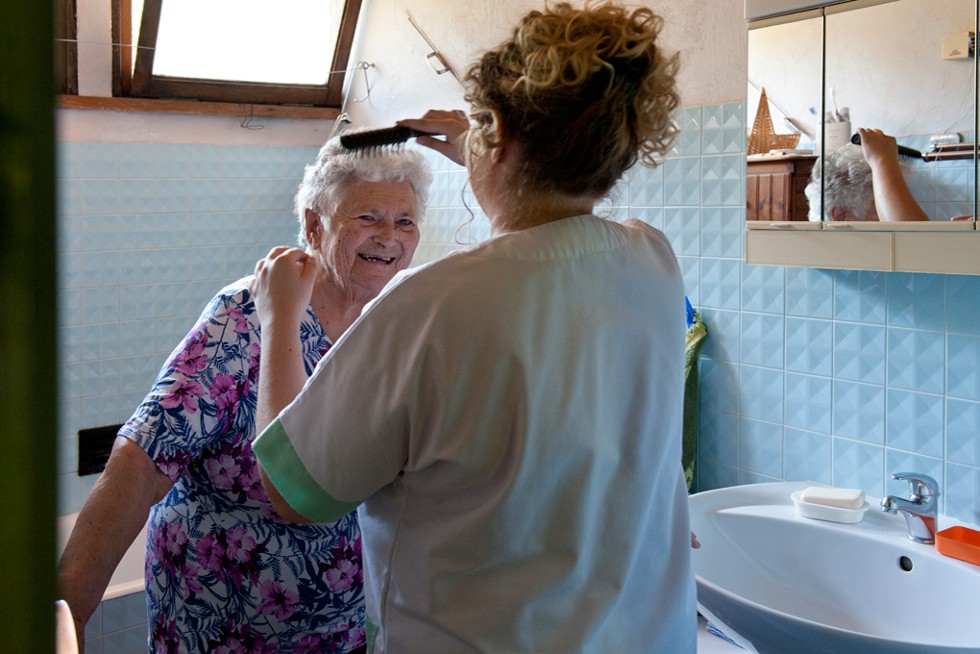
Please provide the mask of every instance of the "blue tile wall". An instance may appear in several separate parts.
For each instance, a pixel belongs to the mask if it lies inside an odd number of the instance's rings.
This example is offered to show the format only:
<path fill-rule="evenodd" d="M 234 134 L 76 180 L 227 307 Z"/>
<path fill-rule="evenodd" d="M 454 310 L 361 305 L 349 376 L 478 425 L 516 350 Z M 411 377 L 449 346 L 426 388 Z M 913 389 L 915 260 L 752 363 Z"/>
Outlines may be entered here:
<path fill-rule="evenodd" d="M 637 217 L 664 231 L 674 245 L 691 301 L 701 312 L 710 332 L 700 359 L 700 444 L 696 484 L 699 489 L 776 480 L 810 480 L 862 488 L 872 495 L 904 490 L 888 478 L 898 468 L 922 469 L 943 483 L 942 512 L 980 524 L 980 299 L 976 277 L 752 266 L 744 264 L 745 105 L 736 102 L 681 109 L 676 117 L 683 131 L 661 167 L 635 167 L 598 209 L 613 218 Z M 292 193 L 316 147 L 59 143 L 58 329 L 60 354 L 59 458 L 60 514 L 78 511 L 95 478 L 76 476 L 77 429 L 124 421 L 147 390 L 164 358 L 189 328 L 206 301 L 222 285 L 252 271 L 253 263 L 275 245 L 295 241 Z M 415 263 L 427 262 L 490 236 L 488 223 L 466 183 L 465 170 L 432 153 L 435 185 Z M 912 188 L 934 218 L 969 212 L 969 196 L 961 191 L 969 174 L 956 161 L 914 170 Z M 106 652 L 134 626 L 97 634 Z"/>
<path fill-rule="evenodd" d="M 778 480 L 806 480 L 864 488 L 870 495 L 905 491 L 889 477 L 901 467 L 929 472 L 943 484 L 942 512 L 970 522 L 980 523 L 980 299 L 976 277 L 758 266 L 744 264 L 745 138 L 747 130 L 743 103 L 736 102 L 681 109 L 675 117 L 682 130 L 663 166 L 631 170 L 614 200 L 600 207 L 614 217 L 635 216 L 663 230 L 674 245 L 690 299 L 699 308 L 710 332 L 700 359 L 700 444 L 696 484 L 702 490 L 736 484 Z M 943 162 L 943 166 L 912 166 L 910 185 L 933 219 L 969 212 L 968 169 L 959 162 Z M 443 196 L 450 203 L 431 220 L 420 255 L 425 261 L 460 246 L 451 236 L 468 216 L 460 201 L 470 197 L 456 185 L 465 183 L 465 175 L 444 180 Z M 481 214 L 468 228 L 475 239 L 487 235 L 473 226 L 485 225 Z M 441 170 L 460 171 L 457 167 L 432 159 Z"/>

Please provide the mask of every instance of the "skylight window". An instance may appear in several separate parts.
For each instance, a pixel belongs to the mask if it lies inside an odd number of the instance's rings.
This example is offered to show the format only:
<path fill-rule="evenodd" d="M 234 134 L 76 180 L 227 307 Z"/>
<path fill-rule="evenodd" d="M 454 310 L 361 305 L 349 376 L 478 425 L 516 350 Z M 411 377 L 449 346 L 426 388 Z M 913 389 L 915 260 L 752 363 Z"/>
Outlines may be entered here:
<path fill-rule="evenodd" d="M 339 108 L 342 98 L 342 89 L 361 0 L 290 0 L 274 3 L 261 0 L 113 0 L 117 79 L 113 94 L 124 96 L 260 104 L 288 104 Z"/>

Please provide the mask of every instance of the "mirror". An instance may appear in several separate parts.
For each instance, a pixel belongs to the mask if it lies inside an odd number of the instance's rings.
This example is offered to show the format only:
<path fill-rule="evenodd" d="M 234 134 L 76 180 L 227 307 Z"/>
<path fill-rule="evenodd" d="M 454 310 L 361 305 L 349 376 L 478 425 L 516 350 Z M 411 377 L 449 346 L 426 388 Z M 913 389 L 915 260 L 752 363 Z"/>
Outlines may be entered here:
<path fill-rule="evenodd" d="M 961 215 L 975 221 L 977 87 L 975 56 L 971 56 L 971 35 L 976 33 L 976 0 L 858 0 L 794 15 L 793 20 L 779 19 L 750 24 L 747 103 L 750 147 L 760 127 L 759 112 L 769 112 L 773 133 L 788 136 L 800 133 L 795 146 L 777 148 L 779 155 L 749 154 L 747 181 L 748 220 L 827 221 L 832 200 L 824 193 L 801 194 L 812 168 L 822 171 L 823 156 L 833 163 L 833 149 L 848 142 L 858 127 L 880 129 L 914 152 L 900 158 L 909 192 L 930 222 L 941 223 Z M 934 154 L 934 146 L 943 148 L 942 154 Z M 760 104 L 764 88 L 766 101 Z"/>

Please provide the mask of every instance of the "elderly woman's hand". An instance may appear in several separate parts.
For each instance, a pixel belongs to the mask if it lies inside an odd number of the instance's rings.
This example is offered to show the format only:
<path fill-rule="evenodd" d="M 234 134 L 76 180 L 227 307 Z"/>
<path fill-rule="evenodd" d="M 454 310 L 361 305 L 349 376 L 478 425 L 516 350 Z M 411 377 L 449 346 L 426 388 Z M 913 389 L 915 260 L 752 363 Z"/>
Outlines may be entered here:
<path fill-rule="evenodd" d="M 434 136 L 420 136 L 415 139 L 418 144 L 435 150 L 460 165 L 464 165 L 464 149 L 465 135 L 469 128 L 469 122 L 464 112 L 457 110 L 450 111 L 442 110 L 429 110 L 421 118 L 400 120 L 396 123 L 401 126 L 421 130 Z M 435 138 L 443 135 L 445 139 Z"/>
<path fill-rule="evenodd" d="M 273 249 L 265 258 L 258 261 L 255 267 L 255 275 L 250 288 L 261 325 L 264 329 L 275 320 L 295 320 L 298 325 L 310 303 L 314 281 L 316 276 L 316 262 L 309 254 L 298 248 L 280 246 Z"/>

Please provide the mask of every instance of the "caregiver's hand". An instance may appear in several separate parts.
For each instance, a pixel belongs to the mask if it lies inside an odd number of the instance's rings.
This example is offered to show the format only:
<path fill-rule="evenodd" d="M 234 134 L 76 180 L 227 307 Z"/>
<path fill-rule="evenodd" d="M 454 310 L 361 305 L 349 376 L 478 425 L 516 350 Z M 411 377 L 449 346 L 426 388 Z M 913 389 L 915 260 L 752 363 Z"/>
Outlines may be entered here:
<path fill-rule="evenodd" d="M 432 136 L 420 136 L 415 139 L 417 144 L 434 149 L 459 165 L 464 165 L 464 149 L 465 135 L 469 128 L 469 122 L 464 112 L 457 110 L 448 111 L 444 110 L 429 110 L 421 118 L 396 121 L 398 125 L 420 130 L 432 134 Z M 443 135 L 444 139 L 436 138 Z"/>

